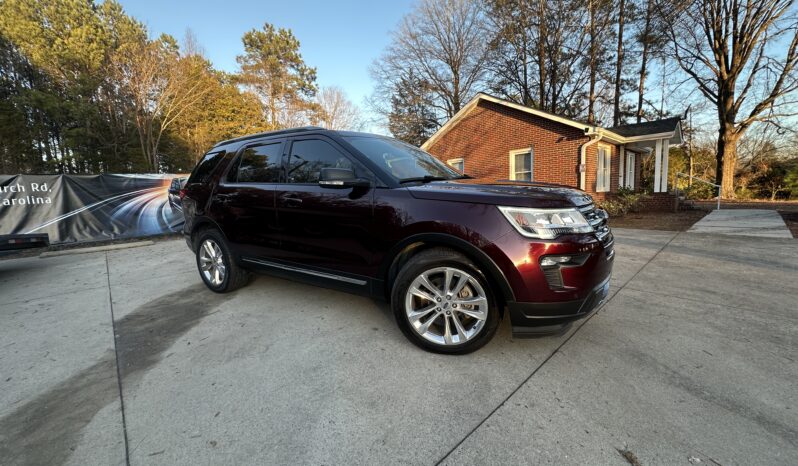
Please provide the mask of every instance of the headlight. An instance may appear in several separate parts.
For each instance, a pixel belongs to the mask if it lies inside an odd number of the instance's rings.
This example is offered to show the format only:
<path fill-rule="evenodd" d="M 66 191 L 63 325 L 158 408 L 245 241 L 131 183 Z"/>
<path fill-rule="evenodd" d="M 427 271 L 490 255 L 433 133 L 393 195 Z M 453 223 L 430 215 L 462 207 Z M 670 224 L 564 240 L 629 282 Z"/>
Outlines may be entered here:
<path fill-rule="evenodd" d="M 532 238 L 553 239 L 563 234 L 584 233 L 590 233 L 595 230 L 576 208 L 550 209 L 540 209 L 498 206 L 499 209 L 513 226 L 523 235 Z"/>

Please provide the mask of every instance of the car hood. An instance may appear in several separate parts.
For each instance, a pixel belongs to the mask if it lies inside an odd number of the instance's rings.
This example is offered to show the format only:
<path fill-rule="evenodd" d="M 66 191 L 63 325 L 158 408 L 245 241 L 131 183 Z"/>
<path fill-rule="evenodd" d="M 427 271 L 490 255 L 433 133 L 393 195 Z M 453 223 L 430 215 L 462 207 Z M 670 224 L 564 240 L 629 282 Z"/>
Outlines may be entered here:
<path fill-rule="evenodd" d="M 560 185 L 541 183 L 520 182 L 501 180 L 464 179 L 458 180 L 438 181 L 407 187 L 413 197 L 421 199 L 477 203 L 523 207 L 550 208 L 579 207 L 591 204 L 593 200 L 589 195 L 580 190 Z"/>

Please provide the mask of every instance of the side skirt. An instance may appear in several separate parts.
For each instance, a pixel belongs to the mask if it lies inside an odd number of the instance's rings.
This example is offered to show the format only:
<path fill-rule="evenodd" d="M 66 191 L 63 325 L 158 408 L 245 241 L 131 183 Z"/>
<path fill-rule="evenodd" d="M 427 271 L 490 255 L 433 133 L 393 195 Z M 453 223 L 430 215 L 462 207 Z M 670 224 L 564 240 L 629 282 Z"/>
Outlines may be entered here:
<path fill-rule="evenodd" d="M 339 272 L 313 268 L 251 257 L 240 257 L 241 265 L 252 270 L 313 285 L 347 292 L 360 295 L 380 298 L 383 285 L 383 281 L 368 277 L 350 274 L 343 274 Z M 378 289 L 381 293 L 373 293 Z"/>

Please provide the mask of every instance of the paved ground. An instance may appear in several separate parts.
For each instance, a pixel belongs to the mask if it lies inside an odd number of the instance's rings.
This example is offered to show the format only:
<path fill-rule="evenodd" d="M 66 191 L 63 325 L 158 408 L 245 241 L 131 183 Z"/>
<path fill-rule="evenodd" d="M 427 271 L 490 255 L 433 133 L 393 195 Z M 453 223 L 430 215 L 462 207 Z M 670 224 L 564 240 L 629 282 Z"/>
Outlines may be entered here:
<path fill-rule="evenodd" d="M 538 464 L 627 464 L 618 450 L 631 452 L 643 464 L 798 464 L 798 241 L 619 229 L 611 298 L 601 311 L 562 337 L 512 341 L 506 323 L 489 345 L 471 356 L 449 357 L 424 353 L 404 340 L 384 303 L 263 276 L 231 296 L 213 295 L 201 286 L 192 258 L 180 240 L 135 249 L 40 259 L 0 260 L 0 463 L 7 464 L 338 464 Z"/>
<path fill-rule="evenodd" d="M 693 225 L 688 231 L 695 233 L 702 233 L 777 238 L 792 238 L 792 234 L 785 223 L 781 215 L 776 210 L 756 209 L 722 209 L 713 211 Z"/>

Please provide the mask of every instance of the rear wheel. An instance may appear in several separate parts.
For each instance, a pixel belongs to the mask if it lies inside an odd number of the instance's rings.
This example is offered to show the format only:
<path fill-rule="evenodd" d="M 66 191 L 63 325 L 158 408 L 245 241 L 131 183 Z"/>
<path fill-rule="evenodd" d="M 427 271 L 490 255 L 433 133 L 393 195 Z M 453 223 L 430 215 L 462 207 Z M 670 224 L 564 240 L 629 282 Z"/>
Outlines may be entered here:
<path fill-rule="evenodd" d="M 249 275 L 246 271 L 240 268 L 231 255 L 222 235 L 217 230 L 204 230 L 198 235 L 196 253 L 196 261 L 201 278 L 208 288 L 217 293 L 226 293 L 242 287 L 247 283 Z"/>
<path fill-rule="evenodd" d="M 405 335 L 415 344 L 427 350 L 443 353 L 460 354 L 471 352 L 485 345 L 495 334 L 500 319 L 493 295 L 484 276 L 473 263 L 460 253 L 445 248 L 434 248 L 420 253 L 409 260 L 398 274 L 392 294 L 392 306 L 396 320 Z"/>

